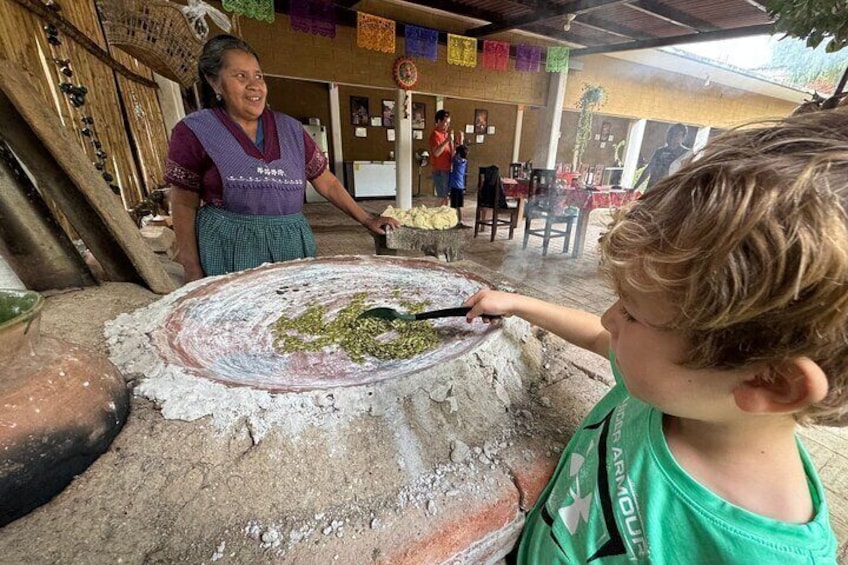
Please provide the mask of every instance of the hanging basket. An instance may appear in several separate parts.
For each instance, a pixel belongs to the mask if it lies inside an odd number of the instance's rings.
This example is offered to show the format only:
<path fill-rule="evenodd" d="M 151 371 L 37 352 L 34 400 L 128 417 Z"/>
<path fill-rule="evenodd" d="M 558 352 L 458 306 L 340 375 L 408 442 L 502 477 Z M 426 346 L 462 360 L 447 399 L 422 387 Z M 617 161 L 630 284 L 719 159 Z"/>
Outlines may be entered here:
<path fill-rule="evenodd" d="M 108 43 L 123 50 L 159 74 L 175 81 L 185 87 L 191 86 L 197 79 L 197 63 L 203 44 L 195 35 L 190 23 L 177 4 L 164 0 L 96 0 Z"/>

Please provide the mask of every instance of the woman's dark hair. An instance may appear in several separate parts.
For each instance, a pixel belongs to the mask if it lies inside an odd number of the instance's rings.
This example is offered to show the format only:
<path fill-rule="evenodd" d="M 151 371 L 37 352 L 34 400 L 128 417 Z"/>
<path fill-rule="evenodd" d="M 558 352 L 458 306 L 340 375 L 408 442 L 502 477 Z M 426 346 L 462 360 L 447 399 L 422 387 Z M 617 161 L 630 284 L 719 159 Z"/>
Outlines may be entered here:
<path fill-rule="evenodd" d="M 258 61 L 259 57 L 249 44 L 243 40 L 234 36 L 226 34 L 221 34 L 210 39 L 206 42 L 198 61 L 198 71 L 200 86 L 201 103 L 203 108 L 222 107 L 224 102 L 217 100 L 214 91 L 209 83 L 209 78 L 217 78 L 223 65 L 224 53 L 228 50 L 241 50 L 254 56 Z"/>
<path fill-rule="evenodd" d="M 686 136 L 688 132 L 688 128 L 684 124 L 680 123 L 676 123 L 668 128 L 666 137 L 667 143 L 670 143 L 672 138 L 677 134 L 681 133 L 685 141 Z"/>

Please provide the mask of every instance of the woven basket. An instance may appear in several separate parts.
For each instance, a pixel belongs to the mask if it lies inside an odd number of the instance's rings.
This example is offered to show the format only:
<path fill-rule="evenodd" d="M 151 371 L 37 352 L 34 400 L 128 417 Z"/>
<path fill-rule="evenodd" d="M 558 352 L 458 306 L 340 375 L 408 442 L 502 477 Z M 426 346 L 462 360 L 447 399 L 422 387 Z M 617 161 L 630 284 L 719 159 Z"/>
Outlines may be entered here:
<path fill-rule="evenodd" d="M 180 83 L 184 87 L 190 87 L 197 79 L 197 63 L 203 44 L 194 34 L 190 23 L 180 9 L 180 5 L 164 0 L 96 0 L 108 43 L 126 52 L 159 74 Z"/>

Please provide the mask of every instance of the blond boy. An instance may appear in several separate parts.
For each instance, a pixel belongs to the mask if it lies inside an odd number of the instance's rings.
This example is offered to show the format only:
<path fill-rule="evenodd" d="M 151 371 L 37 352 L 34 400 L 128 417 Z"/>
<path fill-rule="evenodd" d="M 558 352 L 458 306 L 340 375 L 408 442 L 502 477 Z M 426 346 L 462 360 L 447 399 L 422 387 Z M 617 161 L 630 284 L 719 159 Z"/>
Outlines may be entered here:
<path fill-rule="evenodd" d="M 848 364 L 848 111 L 833 110 L 788 119 L 768 127 L 733 131 L 709 144 L 702 156 L 662 182 L 627 209 L 619 211 L 601 242 L 602 268 L 620 299 L 601 317 L 515 294 L 484 291 L 469 298 L 469 321 L 480 314 L 517 315 L 611 361 L 617 385 L 593 408 L 569 443 L 548 486 L 529 515 L 517 553 L 517 563 L 795 564 L 835 563 L 836 541 L 830 527 L 822 484 L 795 432 L 797 423 L 846 424 Z"/>

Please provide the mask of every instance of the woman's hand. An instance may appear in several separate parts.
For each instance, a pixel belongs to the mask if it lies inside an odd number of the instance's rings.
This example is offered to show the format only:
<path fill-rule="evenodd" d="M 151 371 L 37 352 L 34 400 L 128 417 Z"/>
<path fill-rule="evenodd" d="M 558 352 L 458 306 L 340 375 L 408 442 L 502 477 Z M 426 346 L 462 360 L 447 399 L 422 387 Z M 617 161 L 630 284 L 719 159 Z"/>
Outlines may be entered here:
<path fill-rule="evenodd" d="M 374 216 L 363 222 L 363 226 L 373 233 L 379 235 L 384 235 L 386 232 L 384 228 L 385 226 L 389 226 L 395 229 L 399 228 L 402 225 L 394 218 L 382 216 Z"/>
<path fill-rule="evenodd" d="M 516 300 L 519 296 L 513 293 L 502 292 L 489 289 L 483 289 L 464 301 L 463 305 L 473 307 L 466 316 L 466 322 L 471 323 L 475 317 L 482 316 L 485 323 L 491 323 L 489 316 L 497 316 L 506 317 L 513 314 Z"/>

